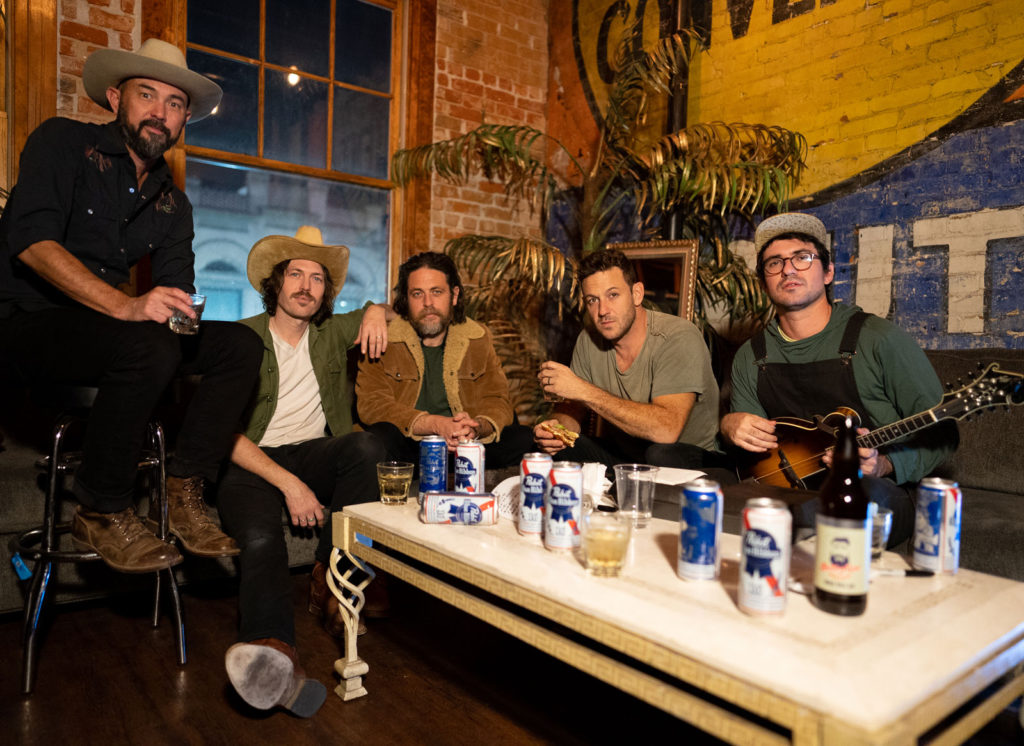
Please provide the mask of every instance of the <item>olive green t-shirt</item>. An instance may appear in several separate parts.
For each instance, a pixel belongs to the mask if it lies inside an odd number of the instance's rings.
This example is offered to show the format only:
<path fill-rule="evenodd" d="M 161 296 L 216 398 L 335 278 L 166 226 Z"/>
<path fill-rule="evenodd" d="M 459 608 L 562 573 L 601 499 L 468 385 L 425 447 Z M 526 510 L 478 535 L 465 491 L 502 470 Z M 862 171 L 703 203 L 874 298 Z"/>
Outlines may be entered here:
<path fill-rule="evenodd" d="M 423 381 L 418 399 L 416 403 L 416 409 L 435 415 L 452 416 L 443 381 L 443 365 L 444 345 L 429 347 L 421 344 L 424 361 L 424 368 Z"/>
<path fill-rule="evenodd" d="M 677 442 L 688 443 L 709 450 L 717 450 L 719 390 L 712 371 L 709 352 L 701 334 L 693 323 L 681 318 L 647 310 L 647 335 L 642 349 L 627 371 L 617 370 L 614 347 L 598 335 L 585 330 L 579 335 L 574 351 L 571 366 L 572 371 L 581 378 L 620 398 L 648 404 L 656 397 L 682 393 L 695 393 L 697 399 Z"/>

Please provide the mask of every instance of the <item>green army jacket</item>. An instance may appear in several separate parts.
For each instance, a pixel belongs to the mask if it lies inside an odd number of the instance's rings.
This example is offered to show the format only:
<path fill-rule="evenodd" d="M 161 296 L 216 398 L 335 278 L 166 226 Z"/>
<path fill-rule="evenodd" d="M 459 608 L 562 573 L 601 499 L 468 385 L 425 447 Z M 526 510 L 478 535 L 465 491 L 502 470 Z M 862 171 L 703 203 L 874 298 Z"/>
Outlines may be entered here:
<path fill-rule="evenodd" d="M 334 436 L 348 434 L 352 429 L 352 394 L 347 373 L 347 353 L 356 340 L 365 308 L 342 314 L 336 314 L 320 324 L 309 326 L 309 350 L 329 431 Z M 264 349 L 257 392 L 250 405 L 245 434 L 253 442 L 258 444 L 266 431 L 277 405 L 279 386 L 279 374 L 273 342 L 269 328 L 269 314 L 264 313 L 238 322 L 252 328 L 263 339 Z"/>

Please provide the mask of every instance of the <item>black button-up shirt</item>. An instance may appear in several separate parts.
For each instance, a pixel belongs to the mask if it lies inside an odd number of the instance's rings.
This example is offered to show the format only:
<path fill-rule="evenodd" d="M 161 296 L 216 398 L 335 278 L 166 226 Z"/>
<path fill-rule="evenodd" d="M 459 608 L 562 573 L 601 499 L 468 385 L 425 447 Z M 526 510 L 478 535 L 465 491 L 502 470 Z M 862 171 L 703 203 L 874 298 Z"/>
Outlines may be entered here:
<path fill-rule="evenodd" d="M 41 124 L 30 136 L 21 155 L 19 178 L 0 220 L 0 317 L 9 316 L 15 308 L 29 311 L 75 303 L 18 260 L 18 255 L 33 244 L 47 239 L 59 243 L 98 277 L 114 287 L 130 281 L 130 270 L 144 255 L 151 255 L 152 283 L 194 292 L 193 218 L 191 205 L 184 193 L 174 186 L 166 163 L 161 158 L 139 188 L 133 163 L 116 123 L 96 125 L 55 117 Z"/>

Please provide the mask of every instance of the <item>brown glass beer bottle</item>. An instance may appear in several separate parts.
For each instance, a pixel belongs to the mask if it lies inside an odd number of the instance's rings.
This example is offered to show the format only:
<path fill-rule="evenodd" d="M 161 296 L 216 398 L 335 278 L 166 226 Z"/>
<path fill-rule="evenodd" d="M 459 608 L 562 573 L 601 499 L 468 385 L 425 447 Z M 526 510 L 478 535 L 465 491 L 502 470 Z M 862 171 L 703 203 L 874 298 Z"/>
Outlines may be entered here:
<path fill-rule="evenodd" d="M 813 600 L 817 607 L 829 613 L 847 616 L 861 615 L 866 609 L 870 566 L 870 531 L 869 502 L 862 487 L 859 455 L 855 431 L 852 420 L 848 417 L 839 425 L 831 470 L 820 490 L 820 507 L 816 519 L 817 540 Z"/>

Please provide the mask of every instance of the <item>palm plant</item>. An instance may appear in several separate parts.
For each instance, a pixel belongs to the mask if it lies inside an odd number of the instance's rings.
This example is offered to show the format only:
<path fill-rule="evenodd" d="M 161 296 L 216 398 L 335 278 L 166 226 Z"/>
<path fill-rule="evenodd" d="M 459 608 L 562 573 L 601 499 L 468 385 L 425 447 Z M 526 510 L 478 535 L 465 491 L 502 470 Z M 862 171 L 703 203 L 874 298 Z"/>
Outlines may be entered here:
<path fill-rule="evenodd" d="M 490 325 L 521 411 L 542 410 L 542 397 L 533 378 L 538 365 L 559 348 L 559 323 L 568 320 L 572 337 L 579 326 L 580 303 L 574 281 L 575 263 L 588 252 L 602 249 L 625 214 L 644 237 L 653 237 L 665 215 L 676 214 L 684 238 L 697 239 L 700 251 L 695 309 L 697 324 L 704 325 L 710 308 L 726 306 L 731 316 L 764 316 L 770 307 L 753 273 L 728 249 L 730 217 L 747 218 L 770 207 L 783 208 L 804 166 L 806 141 L 799 133 L 760 124 L 695 124 L 651 141 L 645 129 L 653 98 L 668 96 L 674 76 L 687 68 L 692 53 L 703 48 L 695 32 L 681 31 L 660 40 L 650 52 L 640 48 L 639 24 L 626 32 L 617 50 L 615 71 L 594 155 L 585 163 L 575 157 L 560 141 L 531 126 L 483 124 L 459 137 L 395 152 L 391 177 L 400 186 L 432 174 L 451 184 L 462 184 L 477 175 L 502 184 L 510 202 L 526 202 L 546 232 L 554 200 L 568 198 L 573 216 L 566 226 L 570 246 L 562 249 L 542 240 L 525 237 L 466 235 L 451 239 L 444 248 L 464 270 L 470 313 Z M 548 164 L 567 162 L 563 173 Z"/>

